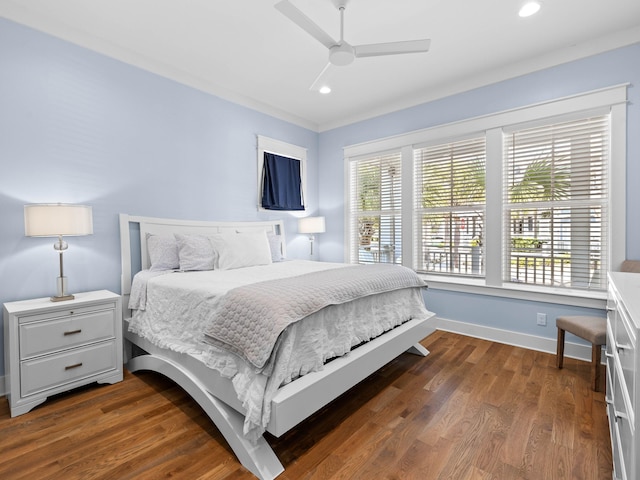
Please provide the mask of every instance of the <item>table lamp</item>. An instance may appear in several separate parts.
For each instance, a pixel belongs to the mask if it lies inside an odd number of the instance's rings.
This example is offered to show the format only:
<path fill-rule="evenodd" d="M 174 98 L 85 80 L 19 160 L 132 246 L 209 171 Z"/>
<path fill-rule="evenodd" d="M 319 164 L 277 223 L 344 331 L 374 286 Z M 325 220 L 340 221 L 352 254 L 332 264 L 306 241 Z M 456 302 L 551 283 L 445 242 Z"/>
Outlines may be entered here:
<path fill-rule="evenodd" d="M 58 237 L 58 241 L 54 245 L 54 249 L 59 252 L 59 264 L 60 274 L 57 280 L 57 286 L 56 295 L 50 298 L 54 302 L 74 299 L 73 295 L 67 294 L 67 279 L 64 275 L 63 264 L 63 252 L 68 248 L 68 244 L 63 240 L 63 236 L 77 236 L 93 234 L 92 207 L 84 205 L 60 204 L 32 204 L 24 206 L 25 235 L 32 237 Z"/>
<path fill-rule="evenodd" d="M 319 233 L 325 233 L 325 216 L 320 216 L 318 217 L 306 217 L 298 219 L 298 232 L 301 233 L 308 234 L 310 242 L 310 255 L 313 256 L 313 245 L 315 237 L 314 234 Z"/>

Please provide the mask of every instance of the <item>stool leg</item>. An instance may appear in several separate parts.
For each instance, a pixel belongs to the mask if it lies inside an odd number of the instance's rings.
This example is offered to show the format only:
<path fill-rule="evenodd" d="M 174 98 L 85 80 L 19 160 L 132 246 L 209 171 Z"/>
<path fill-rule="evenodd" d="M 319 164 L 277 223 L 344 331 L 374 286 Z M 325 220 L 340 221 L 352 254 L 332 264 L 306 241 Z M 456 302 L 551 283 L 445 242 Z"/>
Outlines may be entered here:
<path fill-rule="evenodd" d="M 593 390 L 597 392 L 600 391 L 600 375 L 601 369 L 601 346 L 593 344 L 592 347 L 592 368 Z"/>
<path fill-rule="evenodd" d="M 559 369 L 563 368 L 564 343 L 565 341 L 565 330 L 558 328 L 557 337 L 557 357 L 556 362 Z"/>

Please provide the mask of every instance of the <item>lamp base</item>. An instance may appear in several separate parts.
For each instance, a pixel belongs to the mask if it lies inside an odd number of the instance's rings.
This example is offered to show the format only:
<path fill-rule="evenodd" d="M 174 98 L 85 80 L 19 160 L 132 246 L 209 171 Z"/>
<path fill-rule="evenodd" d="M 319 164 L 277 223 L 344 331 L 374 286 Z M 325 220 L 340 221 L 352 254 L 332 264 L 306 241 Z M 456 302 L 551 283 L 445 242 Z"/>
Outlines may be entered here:
<path fill-rule="evenodd" d="M 51 302 L 56 302 L 70 300 L 74 299 L 74 296 L 66 293 L 67 281 L 67 277 L 60 276 L 56 278 L 57 284 L 57 290 L 56 295 L 50 298 Z"/>
<path fill-rule="evenodd" d="M 310 249 L 310 257 L 313 258 L 313 243 L 314 245 L 315 236 L 312 234 L 309 235 Z"/>
<path fill-rule="evenodd" d="M 50 301 L 55 302 L 70 300 L 74 299 L 75 298 L 74 295 L 65 295 L 63 296 L 56 296 L 50 297 Z"/>

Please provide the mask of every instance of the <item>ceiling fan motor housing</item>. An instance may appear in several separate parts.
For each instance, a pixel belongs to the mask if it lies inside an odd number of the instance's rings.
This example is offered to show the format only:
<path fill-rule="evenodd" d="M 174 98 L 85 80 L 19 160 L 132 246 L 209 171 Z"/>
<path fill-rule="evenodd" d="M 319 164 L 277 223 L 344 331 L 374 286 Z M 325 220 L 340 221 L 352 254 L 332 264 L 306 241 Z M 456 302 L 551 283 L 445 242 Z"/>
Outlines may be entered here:
<path fill-rule="evenodd" d="M 331 47 L 329 53 L 329 59 L 331 63 L 337 66 L 345 66 L 353 62 L 355 57 L 355 53 L 353 47 L 344 41 L 341 45 L 336 45 Z"/>

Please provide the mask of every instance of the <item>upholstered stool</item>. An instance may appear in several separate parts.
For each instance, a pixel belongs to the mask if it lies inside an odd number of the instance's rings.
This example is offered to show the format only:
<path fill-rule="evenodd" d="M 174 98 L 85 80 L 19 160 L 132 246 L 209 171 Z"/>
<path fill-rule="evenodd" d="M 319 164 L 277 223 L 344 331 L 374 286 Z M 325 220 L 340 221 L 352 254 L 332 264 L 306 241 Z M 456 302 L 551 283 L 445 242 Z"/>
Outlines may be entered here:
<path fill-rule="evenodd" d="M 594 391 L 599 391 L 601 364 L 601 348 L 606 342 L 606 318 L 587 316 L 561 316 L 556 319 L 556 325 L 558 330 L 557 345 L 557 367 L 561 369 L 563 365 L 565 330 L 585 340 L 589 341 L 592 345 L 592 379 Z"/>

